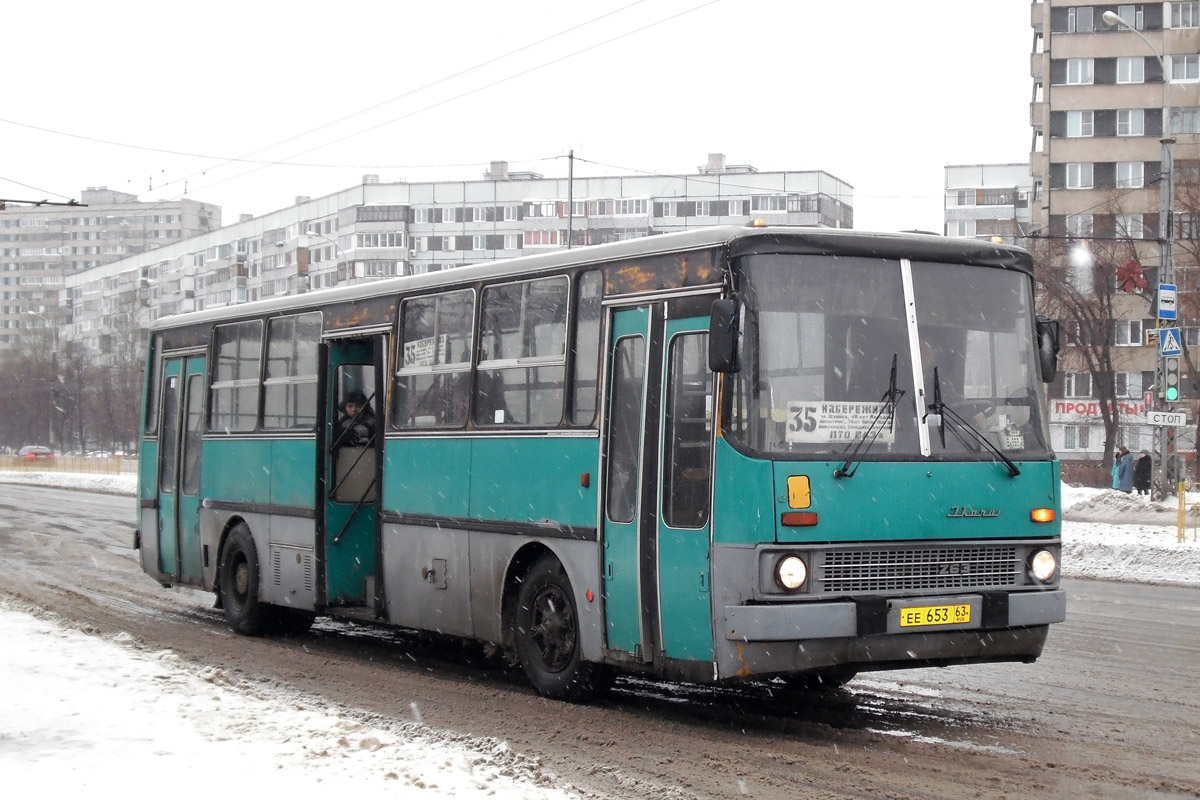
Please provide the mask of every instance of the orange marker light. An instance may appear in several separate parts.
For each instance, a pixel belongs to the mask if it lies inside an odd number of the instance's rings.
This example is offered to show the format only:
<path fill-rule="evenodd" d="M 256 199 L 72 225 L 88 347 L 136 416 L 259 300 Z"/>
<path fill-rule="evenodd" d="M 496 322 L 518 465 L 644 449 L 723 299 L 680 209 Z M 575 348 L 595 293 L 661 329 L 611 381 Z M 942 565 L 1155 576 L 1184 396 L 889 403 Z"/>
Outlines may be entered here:
<path fill-rule="evenodd" d="M 1055 513 L 1053 509 L 1047 508 L 1040 508 L 1031 510 L 1031 521 L 1039 523 L 1053 522 L 1055 519 Z"/>
<path fill-rule="evenodd" d="M 594 598 L 593 590 L 589 589 L 586 592 L 586 598 L 589 603 L 593 602 Z"/>
<path fill-rule="evenodd" d="M 816 512 L 784 512 L 781 517 L 781 523 L 785 526 L 815 526 L 818 522 L 818 516 Z"/>

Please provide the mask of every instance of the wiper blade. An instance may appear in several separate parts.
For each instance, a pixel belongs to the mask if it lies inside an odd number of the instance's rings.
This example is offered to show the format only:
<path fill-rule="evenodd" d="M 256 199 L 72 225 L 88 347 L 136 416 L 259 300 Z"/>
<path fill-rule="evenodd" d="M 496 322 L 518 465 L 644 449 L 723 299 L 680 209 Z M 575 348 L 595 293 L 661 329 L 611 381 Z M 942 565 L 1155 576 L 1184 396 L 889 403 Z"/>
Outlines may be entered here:
<path fill-rule="evenodd" d="M 969 447 L 968 439 L 964 438 L 963 433 L 969 434 L 972 439 L 990 452 L 1006 466 L 1012 478 L 1018 476 L 1020 471 L 1016 464 L 1007 456 L 982 433 L 963 417 L 946 405 L 942 398 L 938 369 L 934 366 L 934 401 L 928 407 L 928 412 L 936 413 L 939 417 L 939 432 L 941 446 L 945 449 L 945 435 L 947 419 L 951 424 L 951 431 L 964 447 Z"/>
<path fill-rule="evenodd" d="M 860 449 L 864 456 L 885 428 L 891 430 L 894 425 L 896 402 L 905 394 L 904 390 L 897 388 L 897 368 L 898 354 L 894 354 L 890 372 L 889 387 L 880 399 L 884 404 L 876 415 L 864 436 L 857 440 L 846 461 L 834 473 L 835 478 L 846 478 L 853 477 L 858 467 Z"/>

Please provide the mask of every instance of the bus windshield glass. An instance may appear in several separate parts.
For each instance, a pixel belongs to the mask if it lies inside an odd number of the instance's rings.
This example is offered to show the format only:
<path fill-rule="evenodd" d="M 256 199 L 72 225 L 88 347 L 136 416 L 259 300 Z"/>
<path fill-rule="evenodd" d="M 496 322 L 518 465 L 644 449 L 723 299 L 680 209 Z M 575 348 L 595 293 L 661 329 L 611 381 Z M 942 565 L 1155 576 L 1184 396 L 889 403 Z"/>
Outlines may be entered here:
<path fill-rule="evenodd" d="M 854 451 L 857 458 L 901 460 L 919 456 L 965 460 L 995 460 L 997 450 L 1012 458 L 1046 458 L 1049 452 L 1033 338 L 1033 314 L 1029 275 L 1017 270 L 890 259 L 821 255 L 769 254 L 743 258 L 740 286 L 744 303 L 742 369 L 736 376 L 728 434 L 750 449 L 764 453 L 838 457 Z M 905 309 L 909 297 L 915 310 L 911 326 Z M 921 425 L 927 428 L 926 453 L 922 453 Z"/>

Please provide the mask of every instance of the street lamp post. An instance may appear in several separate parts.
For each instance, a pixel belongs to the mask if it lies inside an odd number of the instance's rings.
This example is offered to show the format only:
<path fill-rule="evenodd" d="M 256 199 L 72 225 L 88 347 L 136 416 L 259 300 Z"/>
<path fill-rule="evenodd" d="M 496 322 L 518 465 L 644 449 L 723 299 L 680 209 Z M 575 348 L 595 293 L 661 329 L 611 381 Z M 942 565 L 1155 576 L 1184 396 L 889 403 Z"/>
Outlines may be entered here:
<path fill-rule="evenodd" d="M 1170 89 L 1171 77 L 1168 64 L 1164 56 L 1142 33 L 1113 11 L 1105 11 L 1102 15 L 1103 22 L 1111 26 L 1120 26 L 1139 37 L 1159 62 L 1163 78 L 1163 131 L 1161 141 L 1160 208 L 1160 258 L 1159 283 L 1174 286 L 1176 282 L 1173 255 L 1174 225 L 1173 220 L 1174 195 L 1173 180 L 1173 148 L 1174 142 Z M 1168 435 L 1166 426 L 1159 426 L 1156 436 L 1159 446 L 1159 477 L 1165 479 L 1168 459 L 1175 459 L 1175 453 L 1168 453 Z M 1160 330 L 1160 354 L 1157 360 L 1156 385 L 1161 397 L 1166 377 L 1166 357 L 1161 354 L 1162 335 Z M 1179 326 L 1180 320 L 1169 321 L 1159 316 L 1156 308 L 1157 327 Z"/>

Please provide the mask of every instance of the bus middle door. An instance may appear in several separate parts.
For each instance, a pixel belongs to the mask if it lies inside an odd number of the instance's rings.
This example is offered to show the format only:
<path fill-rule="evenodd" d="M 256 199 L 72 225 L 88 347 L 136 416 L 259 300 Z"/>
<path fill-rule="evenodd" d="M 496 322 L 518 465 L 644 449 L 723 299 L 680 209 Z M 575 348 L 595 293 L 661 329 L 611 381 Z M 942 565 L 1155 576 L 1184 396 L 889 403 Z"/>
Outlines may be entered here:
<path fill-rule="evenodd" d="M 326 606 L 361 608 L 370 617 L 377 608 L 377 573 L 380 521 L 380 474 L 385 408 L 381 375 L 383 354 L 386 350 L 384 337 L 333 339 L 327 345 L 325 394 L 326 399 L 323 497 L 319 498 L 324 523 L 318 527 Z"/>

